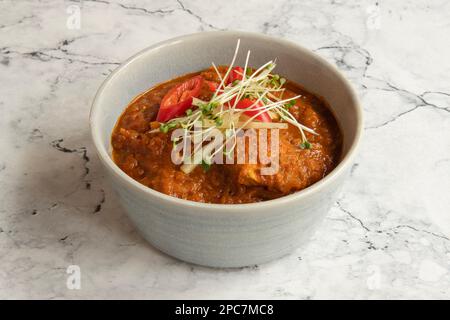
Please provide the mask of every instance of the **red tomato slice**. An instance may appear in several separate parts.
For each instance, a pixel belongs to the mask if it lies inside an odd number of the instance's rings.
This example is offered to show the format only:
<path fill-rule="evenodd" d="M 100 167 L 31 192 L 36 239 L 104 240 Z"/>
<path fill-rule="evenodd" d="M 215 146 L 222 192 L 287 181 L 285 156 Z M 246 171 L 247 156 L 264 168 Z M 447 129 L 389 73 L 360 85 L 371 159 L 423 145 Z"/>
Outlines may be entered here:
<path fill-rule="evenodd" d="M 226 82 L 227 86 L 229 83 L 233 83 L 236 80 L 242 80 L 243 78 L 244 71 L 242 67 L 238 66 L 237 66 L 232 69 L 228 78 Z"/>
<path fill-rule="evenodd" d="M 199 75 L 191 78 L 169 90 L 162 100 L 161 102 L 159 111 L 156 120 L 159 122 L 166 122 L 171 119 L 179 116 L 183 115 L 185 111 L 191 107 L 193 98 L 199 96 L 202 85 L 204 80 L 202 76 Z"/>
<path fill-rule="evenodd" d="M 244 98 L 237 103 L 236 108 L 241 109 L 245 109 L 250 108 L 253 104 L 253 108 L 258 108 L 264 105 L 262 103 L 261 101 L 254 105 L 256 100 L 252 100 L 247 98 Z M 271 118 L 268 112 L 264 112 L 260 114 L 254 119 L 261 121 L 262 122 L 272 122 Z M 254 110 L 248 110 L 243 113 L 249 116 L 252 117 L 261 112 L 261 109 L 253 111 Z M 231 106 L 234 105 L 235 100 L 233 98 L 230 102 Z"/>

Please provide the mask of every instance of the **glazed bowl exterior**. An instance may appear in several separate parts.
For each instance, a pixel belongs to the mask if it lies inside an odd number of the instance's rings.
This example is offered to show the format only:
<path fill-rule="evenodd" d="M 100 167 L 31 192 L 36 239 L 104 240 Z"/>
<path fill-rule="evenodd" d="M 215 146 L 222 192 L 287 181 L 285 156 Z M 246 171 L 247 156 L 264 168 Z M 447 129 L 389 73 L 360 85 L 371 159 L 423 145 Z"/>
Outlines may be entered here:
<path fill-rule="evenodd" d="M 356 95 L 350 85 L 336 68 L 312 52 L 292 42 L 260 34 L 232 31 L 204 32 L 175 38 L 151 46 L 132 57 L 120 66 L 107 78 L 98 91 L 92 106 L 90 118 L 91 132 L 95 147 L 123 207 L 141 234 L 156 248 L 176 258 L 196 264 L 215 267 L 239 267 L 263 263 L 288 254 L 306 242 L 336 199 L 339 190 L 350 169 L 362 132 L 362 111 Z M 184 74 L 208 68 L 213 61 L 216 65 L 230 63 L 238 38 L 242 43 L 236 64 L 243 65 L 247 50 L 251 50 L 250 65 L 258 66 L 272 59 L 277 58 L 276 72 L 300 84 L 310 91 L 327 100 L 340 125 L 344 139 L 342 159 L 338 166 L 322 180 L 299 192 L 277 199 L 258 203 L 231 205 L 199 203 L 180 199 L 166 195 L 140 184 L 127 175 L 112 161 L 110 139 L 115 123 L 129 102 L 136 96 L 154 85 Z"/>

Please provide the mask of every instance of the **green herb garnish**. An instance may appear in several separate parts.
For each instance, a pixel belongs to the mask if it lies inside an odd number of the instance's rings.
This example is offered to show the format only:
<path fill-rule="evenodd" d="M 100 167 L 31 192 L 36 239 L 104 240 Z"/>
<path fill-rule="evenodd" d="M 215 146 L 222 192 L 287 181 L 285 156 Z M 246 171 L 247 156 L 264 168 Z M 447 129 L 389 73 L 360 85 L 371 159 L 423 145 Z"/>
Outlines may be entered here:
<path fill-rule="evenodd" d="M 213 108 L 213 104 L 211 103 L 207 103 L 209 104 L 206 104 L 201 107 L 202 111 L 203 114 L 206 115 L 210 114 Z"/>
<path fill-rule="evenodd" d="M 177 123 L 175 122 L 170 122 L 162 124 L 161 123 L 160 130 L 161 132 L 166 133 L 170 130 L 176 127 L 177 127 Z"/>
<path fill-rule="evenodd" d="M 264 68 L 270 70 L 274 68 L 275 67 L 274 63 L 270 63 Z"/>
<path fill-rule="evenodd" d="M 270 82 L 274 87 L 278 87 L 281 86 L 279 80 L 280 80 L 280 76 L 278 74 L 274 74 L 270 80 Z"/>
<path fill-rule="evenodd" d="M 166 133 L 169 131 L 168 126 L 166 124 L 162 124 L 159 129 L 160 129 L 161 132 Z"/>
<path fill-rule="evenodd" d="M 286 106 L 284 107 L 288 109 L 296 104 L 296 100 L 294 99 L 292 100 L 291 100 L 283 106 Z"/>
<path fill-rule="evenodd" d="M 201 105 L 200 107 L 202 111 L 203 114 L 206 115 L 211 114 L 211 112 L 220 104 L 217 102 L 209 102 L 209 103 Z"/>
<path fill-rule="evenodd" d="M 201 165 L 204 171 L 206 172 L 210 169 L 211 165 L 211 164 L 208 163 L 204 160 L 203 159 Z"/>
<path fill-rule="evenodd" d="M 300 144 L 300 148 L 303 149 L 311 149 L 312 146 L 310 142 L 306 140 L 307 141 L 305 141 Z"/>

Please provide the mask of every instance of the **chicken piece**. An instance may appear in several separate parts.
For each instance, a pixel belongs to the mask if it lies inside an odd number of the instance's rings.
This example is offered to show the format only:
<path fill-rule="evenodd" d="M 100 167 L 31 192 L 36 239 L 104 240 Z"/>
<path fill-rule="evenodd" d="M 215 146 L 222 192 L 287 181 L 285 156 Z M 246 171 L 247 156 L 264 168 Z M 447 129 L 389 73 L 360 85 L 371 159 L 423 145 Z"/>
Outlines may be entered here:
<path fill-rule="evenodd" d="M 300 190 L 321 179 L 326 168 L 332 163 L 332 159 L 323 157 L 322 145 L 312 143 L 312 149 L 301 149 L 299 146 L 301 139 L 296 128 L 289 126 L 289 130 L 279 130 L 279 153 L 278 170 L 275 170 L 274 174 L 262 174 L 261 168 L 270 167 L 272 164 L 262 165 L 258 153 L 258 163 L 254 164 L 236 164 L 226 167 L 235 184 L 251 187 L 264 187 L 269 190 L 285 194 Z M 246 145 L 246 159 L 248 159 L 248 142 Z M 272 165 L 276 169 L 276 163 Z"/>

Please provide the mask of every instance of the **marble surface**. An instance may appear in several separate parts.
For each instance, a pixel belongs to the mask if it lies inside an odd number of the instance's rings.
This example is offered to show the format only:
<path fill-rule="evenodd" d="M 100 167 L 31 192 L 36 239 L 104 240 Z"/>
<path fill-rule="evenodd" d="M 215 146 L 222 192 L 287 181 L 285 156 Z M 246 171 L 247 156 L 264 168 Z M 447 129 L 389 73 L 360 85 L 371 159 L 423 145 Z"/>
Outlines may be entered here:
<path fill-rule="evenodd" d="M 449 25 L 450 4 L 446 1 L 329 1 L 259 1 L 119 0 L 50 1 L 1 0 L 0 8 L 0 298 L 194 298 L 280 298 L 297 299 L 346 298 L 354 299 L 450 298 L 450 59 Z M 90 140 L 88 118 L 91 101 L 100 83 L 124 59 L 150 44 L 186 33 L 222 29 L 249 30 L 286 38 L 312 49 L 339 67 L 353 83 L 361 98 L 366 114 L 365 137 L 354 167 L 340 197 L 309 244 L 281 260 L 248 268 L 219 270 L 199 267 L 180 262 L 160 253 L 144 242 L 123 212 L 107 182 Z M 81 271 L 81 288 L 72 290 L 67 287 L 68 265 L 78 265 Z M 78 29 L 76 5 L 80 10 L 81 22 Z"/>

